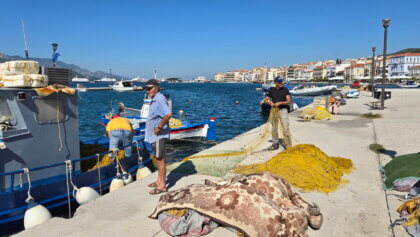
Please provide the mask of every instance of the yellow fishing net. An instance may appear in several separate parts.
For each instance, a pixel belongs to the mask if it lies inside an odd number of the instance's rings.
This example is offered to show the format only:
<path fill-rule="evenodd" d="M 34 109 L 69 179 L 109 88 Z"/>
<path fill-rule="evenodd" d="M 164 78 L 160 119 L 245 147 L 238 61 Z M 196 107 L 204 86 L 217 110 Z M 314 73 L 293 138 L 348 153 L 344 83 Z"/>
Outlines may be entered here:
<path fill-rule="evenodd" d="M 317 147 L 313 145 L 301 144 L 289 148 L 284 151 L 279 153 L 268 161 L 260 164 L 247 165 L 243 166 L 239 166 L 234 169 L 234 172 L 242 174 L 247 174 L 258 173 L 268 171 L 280 176 L 287 180 L 288 182 L 304 191 L 316 191 L 324 193 L 328 193 L 334 191 L 339 188 L 340 185 L 345 183 L 348 181 L 342 179 L 343 173 L 350 173 L 353 169 L 353 162 L 349 159 L 337 157 L 329 157 Z"/>
<path fill-rule="evenodd" d="M 174 118 L 170 118 L 169 123 L 170 128 L 178 128 L 182 126 L 183 125 L 181 121 L 181 120 Z"/>
<path fill-rule="evenodd" d="M 278 133 L 282 135 L 283 141 L 285 146 L 288 147 L 292 146 L 292 139 L 293 137 L 284 122 L 279 113 L 279 108 L 274 107 L 271 108 L 269 117 L 266 123 L 262 128 L 262 129 L 256 138 L 249 142 L 246 147 L 239 151 L 219 153 L 213 154 L 197 155 L 186 157 L 181 161 L 186 161 L 191 159 L 202 158 L 229 157 L 227 156 L 237 156 L 245 154 L 251 154 L 259 148 L 263 143 L 268 141 L 271 137 L 273 131 L 272 126 L 276 126 L 275 129 Z"/>
<path fill-rule="evenodd" d="M 100 162 L 98 163 L 96 157 L 82 161 L 81 164 L 81 168 L 83 172 L 92 170 L 109 165 L 112 163 L 112 159 L 109 157 L 109 153 L 104 155 L 100 157 Z M 96 144 L 82 144 L 80 147 L 80 155 L 81 157 L 85 157 L 93 155 L 102 153 L 108 151 L 108 149 L 100 145 Z M 124 150 L 119 150 L 117 156 L 118 160 L 120 160 L 124 158 Z"/>
<path fill-rule="evenodd" d="M 187 212 L 187 209 L 170 209 L 172 210 L 168 210 L 167 213 L 174 216 L 180 217 L 184 216 Z"/>
<path fill-rule="evenodd" d="M 305 119 L 325 120 L 332 120 L 333 118 L 333 117 L 325 107 L 319 106 L 317 107 L 307 107 L 302 109 L 300 116 L 301 117 Z"/>
<path fill-rule="evenodd" d="M 406 201 L 402 204 L 400 206 L 397 210 L 401 215 L 402 212 L 406 212 L 410 215 L 404 223 L 402 223 L 402 225 L 407 226 L 413 226 L 419 223 L 420 223 L 420 197 L 416 197 L 418 198 L 411 199 L 407 201 Z"/>

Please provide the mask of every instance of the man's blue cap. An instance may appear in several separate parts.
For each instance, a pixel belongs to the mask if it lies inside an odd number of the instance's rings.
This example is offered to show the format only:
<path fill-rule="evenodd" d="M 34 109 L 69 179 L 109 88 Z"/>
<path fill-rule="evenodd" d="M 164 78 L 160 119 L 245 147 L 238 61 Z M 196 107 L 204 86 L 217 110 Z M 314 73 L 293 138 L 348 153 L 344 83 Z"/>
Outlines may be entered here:
<path fill-rule="evenodd" d="M 275 83 L 279 83 L 282 84 L 283 83 L 283 79 L 279 76 L 277 77 L 275 77 L 274 80 Z"/>

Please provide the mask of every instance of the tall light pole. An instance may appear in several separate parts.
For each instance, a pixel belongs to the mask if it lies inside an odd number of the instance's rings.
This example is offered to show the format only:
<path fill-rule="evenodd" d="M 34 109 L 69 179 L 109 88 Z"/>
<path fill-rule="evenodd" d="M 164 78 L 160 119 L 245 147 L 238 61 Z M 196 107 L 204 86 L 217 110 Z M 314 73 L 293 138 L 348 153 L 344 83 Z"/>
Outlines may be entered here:
<path fill-rule="evenodd" d="M 385 18 L 387 19 L 383 19 L 382 22 L 384 29 L 384 37 L 383 56 L 383 63 L 382 78 L 382 82 L 381 99 L 381 110 L 384 110 L 385 89 L 386 65 L 386 61 L 387 43 L 387 30 L 390 24 L 391 19 Z"/>
<path fill-rule="evenodd" d="M 53 54 L 53 66 L 55 69 L 56 56 L 56 52 L 58 44 L 56 43 L 52 43 L 51 46 L 52 46 Z"/>
<path fill-rule="evenodd" d="M 372 47 L 373 57 L 372 57 L 371 74 L 371 85 L 372 97 L 374 97 L 374 91 L 375 93 L 374 87 L 374 83 L 375 67 L 375 55 L 376 47 Z"/>

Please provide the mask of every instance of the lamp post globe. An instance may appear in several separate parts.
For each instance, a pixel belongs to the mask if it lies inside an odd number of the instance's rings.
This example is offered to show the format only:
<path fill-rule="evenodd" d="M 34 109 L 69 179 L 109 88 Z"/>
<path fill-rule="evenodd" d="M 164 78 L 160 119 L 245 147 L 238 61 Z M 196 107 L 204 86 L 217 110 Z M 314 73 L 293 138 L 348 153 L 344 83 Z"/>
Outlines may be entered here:
<path fill-rule="evenodd" d="M 58 45 L 57 43 L 53 43 L 51 44 L 53 52 L 56 52 Z"/>
<path fill-rule="evenodd" d="M 382 82 L 381 99 L 381 110 L 384 110 L 385 89 L 386 64 L 387 43 L 387 30 L 390 24 L 390 19 L 387 18 L 382 20 L 382 24 L 384 28 L 384 39 L 383 56 L 382 75 Z"/>
<path fill-rule="evenodd" d="M 389 27 L 390 23 L 391 20 L 387 18 L 385 19 L 383 19 L 382 22 L 384 28 L 387 29 Z"/>
<path fill-rule="evenodd" d="M 57 50 L 58 44 L 56 43 L 52 43 L 51 46 L 52 46 L 53 54 L 53 58 L 54 58 L 56 50 Z M 55 62 L 53 59 L 53 66 L 55 69 Z"/>

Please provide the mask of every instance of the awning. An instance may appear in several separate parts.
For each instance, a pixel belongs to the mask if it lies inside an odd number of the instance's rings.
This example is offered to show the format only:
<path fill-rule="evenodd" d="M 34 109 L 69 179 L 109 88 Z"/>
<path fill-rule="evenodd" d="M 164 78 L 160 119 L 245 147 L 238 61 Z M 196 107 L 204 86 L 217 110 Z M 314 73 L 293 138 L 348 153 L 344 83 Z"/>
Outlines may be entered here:
<path fill-rule="evenodd" d="M 344 77 L 333 77 L 331 78 L 327 79 L 332 81 L 333 80 L 345 80 Z"/>

